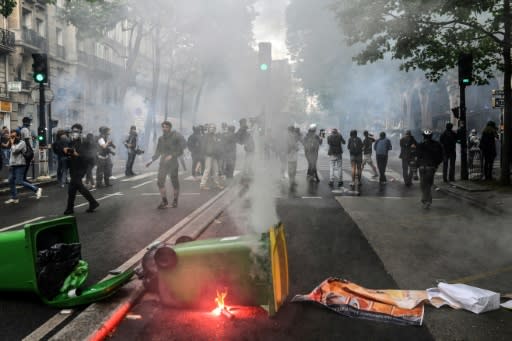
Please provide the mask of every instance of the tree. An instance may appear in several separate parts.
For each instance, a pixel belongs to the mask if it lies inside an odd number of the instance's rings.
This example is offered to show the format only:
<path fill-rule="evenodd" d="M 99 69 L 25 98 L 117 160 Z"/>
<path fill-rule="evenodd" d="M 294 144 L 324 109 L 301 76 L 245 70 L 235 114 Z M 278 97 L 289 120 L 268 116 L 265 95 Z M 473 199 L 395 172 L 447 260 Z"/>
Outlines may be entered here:
<path fill-rule="evenodd" d="M 0 0 L 0 12 L 4 18 L 7 18 L 13 11 L 17 4 L 18 3 L 14 0 Z"/>
<path fill-rule="evenodd" d="M 511 29 L 512 15 L 509 0 L 349 0 L 337 0 L 333 7 L 341 27 L 350 44 L 362 47 L 360 52 L 353 59 L 360 64 L 372 63 L 387 56 L 400 60 L 402 70 L 408 71 L 418 69 L 424 71 L 427 78 L 432 81 L 438 81 L 442 75 L 457 65 L 459 52 L 472 53 L 475 84 L 485 84 L 499 70 L 504 71 L 504 94 L 505 98 L 504 119 L 504 139 L 502 143 L 502 159 L 501 180 L 502 184 L 510 184 L 511 123 L 512 105 L 511 80 L 512 71 L 511 58 Z"/>

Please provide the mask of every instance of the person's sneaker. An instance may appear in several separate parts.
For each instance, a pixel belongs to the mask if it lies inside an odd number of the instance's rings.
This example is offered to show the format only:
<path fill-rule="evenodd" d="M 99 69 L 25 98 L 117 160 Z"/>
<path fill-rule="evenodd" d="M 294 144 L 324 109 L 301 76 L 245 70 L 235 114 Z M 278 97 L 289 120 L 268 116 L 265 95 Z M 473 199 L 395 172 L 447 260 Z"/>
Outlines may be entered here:
<path fill-rule="evenodd" d="M 91 213 L 94 212 L 95 209 L 99 207 L 100 204 L 97 202 L 92 202 L 94 203 L 90 203 L 89 207 L 86 211 L 87 213 Z"/>
<path fill-rule="evenodd" d="M 5 200 L 5 204 L 17 204 L 19 203 L 19 199 L 10 198 L 12 199 L 8 199 L 6 202 Z"/>
<path fill-rule="evenodd" d="M 168 207 L 168 201 L 164 199 L 163 201 L 162 199 L 162 201 L 157 208 L 160 209 L 164 209 Z"/>
<path fill-rule="evenodd" d="M 372 176 L 372 178 L 376 178 L 380 175 L 376 174 L 375 174 Z"/>
<path fill-rule="evenodd" d="M 174 199 L 171 206 L 174 208 L 176 208 L 178 205 L 178 200 L 179 199 L 175 198 Z"/>
<path fill-rule="evenodd" d="M 40 199 L 42 195 L 42 188 L 38 188 L 36 192 L 36 199 Z"/>

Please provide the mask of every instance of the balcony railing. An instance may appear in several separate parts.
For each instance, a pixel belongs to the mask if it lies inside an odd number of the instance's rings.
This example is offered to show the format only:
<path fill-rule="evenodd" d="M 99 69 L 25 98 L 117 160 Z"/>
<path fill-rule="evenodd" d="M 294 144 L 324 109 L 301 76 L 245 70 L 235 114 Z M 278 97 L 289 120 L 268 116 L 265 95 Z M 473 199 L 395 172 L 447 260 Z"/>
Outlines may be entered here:
<path fill-rule="evenodd" d="M 110 74 L 113 74 L 117 72 L 121 72 L 122 70 L 121 66 L 118 65 L 93 55 L 88 54 L 83 51 L 78 51 L 78 62 L 98 71 Z"/>
<path fill-rule="evenodd" d="M 25 43 L 29 44 L 38 48 L 42 50 L 45 50 L 46 44 L 46 39 L 37 33 L 37 32 L 30 29 L 24 27 L 22 31 L 22 38 Z"/>
<path fill-rule="evenodd" d="M 60 45 L 57 45 L 57 51 L 56 49 L 57 55 L 57 57 L 63 59 L 65 59 L 65 47 Z"/>
<path fill-rule="evenodd" d="M 15 36 L 14 32 L 1 28 L 0 29 L 0 49 L 11 51 L 14 51 L 15 45 Z"/>
<path fill-rule="evenodd" d="M 36 84 L 32 81 L 25 80 L 21 80 L 22 88 L 24 90 L 31 90 L 35 85 Z"/>

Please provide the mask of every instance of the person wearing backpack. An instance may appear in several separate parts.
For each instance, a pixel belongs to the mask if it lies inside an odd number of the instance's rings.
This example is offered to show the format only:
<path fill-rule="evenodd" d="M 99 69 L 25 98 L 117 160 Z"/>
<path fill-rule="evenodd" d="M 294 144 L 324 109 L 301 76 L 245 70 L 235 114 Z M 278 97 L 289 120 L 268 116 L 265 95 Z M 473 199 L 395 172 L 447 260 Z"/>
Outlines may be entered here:
<path fill-rule="evenodd" d="M 21 185 L 26 188 L 27 188 L 36 193 L 36 199 L 40 198 L 42 194 L 42 188 L 39 188 L 28 182 L 23 179 L 23 175 L 25 174 L 25 168 L 27 167 L 25 155 L 27 148 L 25 141 L 21 137 L 20 131 L 12 130 L 10 136 L 11 153 L 9 163 L 9 181 L 11 198 L 4 202 L 7 204 L 18 204 L 19 200 L 17 197 L 17 190 L 16 185 Z"/>
<path fill-rule="evenodd" d="M 356 178 L 357 180 L 358 186 L 361 186 L 362 157 L 363 149 L 363 143 L 361 139 L 357 135 L 357 130 L 351 130 L 350 135 L 349 141 L 347 147 L 350 153 L 350 158 L 352 170 L 352 181 L 351 186 L 354 187 L 356 183 Z"/>
<path fill-rule="evenodd" d="M 424 141 L 417 145 L 417 157 L 420 176 L 420 185 L 422 193 L 421 201 L 423 205 L 423 208 L 428 209 L 432 203 L 432 195 L 431 190 L 434 180 L 434 176 L 437 168 L 443 161 L 443 146 L 437 141 L 433 140 L 432 135 L 432 131 L 426 128 L 423 132 Z"/>
<path fill-rule="evenodd" d="M 320 182 L 317 171 L 317 166 L 318 154 L 319 148 L 322 143 L 322 139 L 315 133 L 317 128 L 316 124 L 311 124 L 306 135 L 303 140 L 304 150 L 306 158 L 308 163 L 307 178 L 310 181 Z"/>
<path fill-rule="evenodd" d="M 374 149 L 376 152 L 377 168 L 378 166 L 380 177 L 380 184 L 386 184 L 387 180 L 385 175 L 385 171 L 387 166 L 388 158 L 388 153 L 392 148 L 391 142 L 386 136 L 386 132 L 381 132 L 378 140 L 374 144 Z"/>
<path fill-rule="evenodd" d="M 34 158 L 34 152 L 32 146 L 32 136 L 30 130 L 31 123 L 33 118 L 28 117 L 24 117 L 22 120 L 23 125 L 19 128 L 21 137 L 21 139 L 25 142 L 26 148 L 23 154 L 25 158 L 25 162 L 26 166 L 24 171 L 23 178 L 24 182 L 29 182 L 27 179 L 27 175 L 31 164 Z"/>
<path fill-rule="evenodd" d="M 330 158 L 330 177 L 329 186 L 333 188 L 336 181 L 338 186 L 339 187 L 343 186 L 342 157 L 343 150 L 342 145 L 346 143 L 346 142 L 342 136 L 335 127 L 333 128 L 331 133 L 327 139 L 327 144 L 329 145 L 328 154 Z"/>

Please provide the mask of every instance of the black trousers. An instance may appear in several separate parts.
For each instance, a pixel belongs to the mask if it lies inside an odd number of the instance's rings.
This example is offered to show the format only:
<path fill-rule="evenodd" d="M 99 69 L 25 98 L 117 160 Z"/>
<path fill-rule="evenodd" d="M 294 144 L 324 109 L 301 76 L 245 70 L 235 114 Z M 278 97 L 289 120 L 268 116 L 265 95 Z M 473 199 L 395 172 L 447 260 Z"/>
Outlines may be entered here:
<path fill-rule="evenodd" d="M 377 164 L 380 176 L 380 182 L 386 182 L 385 170 L 386 170 L 388 159 L 388 155 L 376 155 Z"/>
<path fill-rule="evenodd" d="M 422 194 L 422 200 L 421 198 L 422 203 L 432 203 L 432 190 L 431 190 L 434 180 L 434 176 L 436 169 L 435 167 L 421 166 L 419 167 L 420 179 L 420 186 Z"/>
<path fill-rule="evenodd" d="M 307 175 L 310 176 L 315 177 L 313 178 L 318 179 L 317 169 L 317 165 L 318 153 L 307 153 L 306 155 L 307 163 L 308 161 L 308 166 Z"/>
<path fill-rule="evenodd" d="M 77 192 L 81 192 L 79 193 L 88 201 L 90 205 L 97 202 L 87 188 L 83 185 L 82 179 L 86 173 L 86 170 L 75 170 L 71 169 L 70 172 L 71 178 L 68 189 L 67 211 L 73 211 Z"/>
<path fill-rule="evenodd" d="M 445 182 L 450 181 L 455 181 L 455 166 L 456 154 L 454 153 L 445 153 L 443 157 L 443 179 Z"/>
<path fill-rule="evenodd" d="M 486 180 L 492 180 L 492 173 L 495 156 L 491 154 L 492 155 L 486 154 L 484 152 L 483 156 L 484 162 L 483 161 L 484 175 Z"/>
<path fill-rule="evenodd" d="M 404 182 L 406 185 L 410 185 L 412 182 L 413 175 L 413 171 L 411 167 L 410 166 L 409 159 L 403 158 L 402 161 L 402 167 Z"/>
<path fill-rule="evenodd" d="M 133 165 L 136 157 L 136 153 L 133 151 L 129 151 L 125 169 L 125 173 L 126 175 L 130 175 L 133 174 Z"/>

